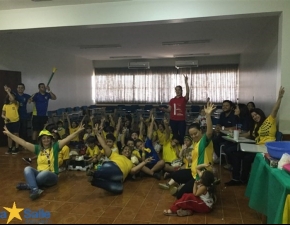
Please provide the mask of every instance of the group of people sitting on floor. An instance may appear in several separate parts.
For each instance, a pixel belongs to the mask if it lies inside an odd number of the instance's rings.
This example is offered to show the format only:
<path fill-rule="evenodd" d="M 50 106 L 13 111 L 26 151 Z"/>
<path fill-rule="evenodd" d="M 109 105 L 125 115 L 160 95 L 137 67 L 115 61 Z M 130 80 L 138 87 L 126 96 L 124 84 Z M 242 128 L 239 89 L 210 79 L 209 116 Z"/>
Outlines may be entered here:
<path fill-rule="evenodd" d="M 244 106 L 240 103 L 233 111 L 233 105 L 228 101 L 223 102 L 223 112 L 220 117 L 220 121 L 215 130 L 212 125 L 211 116 L 215 106 L 208 101 L 204 109 L 206 120 L 206 129 L 202 129 L 200 122 L 189 125 L 188 133 L 184 138 L 183 144 L 179 142 L 180 138 L 172 135 L 170 130 L 169 121 L 165 118 L 158 126 L 152 113 L 146 121 L 141 117 L 138 131 L 133 130 L 130 118 L 125 119 L 119 118 L 116 127 L 112 117 L 104 118 L 99 121 L 95 121 L 93 116 L 86 122 L 86 115 L 79 124 L 70 121 L 68 116 L 69 133 L 67 136 L 62 120 L 57 127 L 48 127 L 39 134 L 38 144 L 34 145 L 21 139 L 4 128 L 4 134 L 20 145 L 37 155 L 37 170 L 29 166 L 24 171 L 26 182 L 17 185 L 18 190 L 30 190 L 31 200 L 39 197 L 43 191 L 42 187 L 55 185 L 58 180 L 59 169 L 67 158 L 68 149 L 67 144 L 74 147 L 79 146 L 81 136 L 86 146 L 86 160 L 93 164 L 92 169 L 87 171 L 91 185 L 101 188 L 116 194 L 123 193 L 123 182 L 130 177 L 148 175 L 160 180 L 162 171 L 165 177 L 171 179 L 166 183 L 159 183 L 160 188 L 167 189 L 178 199 L 170 208 L 164 211 L 164 215 L 174 215 L 183 216 L 190 215 L 194 212 L 209 212 L 215 202 L 214 187 L 218 182 L 212 171 L 214 151 L 217 155 L 221 141 L 218 127 L 224 127 L 224 129 L 233 129 L 238 126 L 244 136 L 255 139 L 257 144 L 263 144 L 268 141 L 274 141 L 276 130 L 276 117 L 285 89 L 281 87 L 279 91 L 279 97 L 270 115 L 266 117 L 262 111 L 256 108 L 246 111 Z M 227 142 L 225 150 L 229 156 L 230 161 L 233 167 L 233 179 L 225 185 L 235 185 L 248 182 L 250 166 L 254 158 L 255 153 L 238 152 Z M 243 164 L 241 172 L 241 164 Z"/>

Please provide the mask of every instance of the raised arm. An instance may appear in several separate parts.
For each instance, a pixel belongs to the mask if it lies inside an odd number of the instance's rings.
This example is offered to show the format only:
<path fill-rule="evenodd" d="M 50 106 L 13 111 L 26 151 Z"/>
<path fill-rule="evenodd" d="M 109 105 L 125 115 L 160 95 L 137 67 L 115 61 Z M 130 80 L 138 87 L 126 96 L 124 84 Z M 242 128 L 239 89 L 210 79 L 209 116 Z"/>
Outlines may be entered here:
<path fill-rule="evenodd" d="M 110 113 L 109 116 L 109 121 L 111 126 L 115 128 L 116 125 L 112 115 Z"/>
<path fill-rule="evenodd" d="M 122 117 L 119 117 L 118 120 L 114 133 L 115 137 L 118 137 L 121 126 L 122 121 Z"/>
<path fill-rule="evenodd" d="M 2 132 L 14 141 L 28 150 L 34 153 L 34 145 L 22 139 L 17 136 L 16 136 L 10 132 L 8 130 L 5 125 L 4 127 L 4 131 Z"/>
<path fill-rule="evenodd" d="M 45 87 L 47 88 L 48 92 L 50 95 L 52 100 L 56 100 L 57 98 L 55 94 L 53 93 L 51 92 L 53 91 L 51 91 L 49 86 Z"/>
<path fill-rule="evenodd" d="M 11 102 L 16 102 L 14 95 L 11 94 L 11 89 L 7 86 L 5 84 L 4 89 L 5 91 L 11 100 Z"/>
<path fill-rule="evenodd" d="M 206 114 L 206 122 L 207 126 L 206 135 L 208 139 L 211 139 L 213 133 L 213 129 L 212 124 L 211 115 L 212 111 L 216 108 L 213 103 L 207 102 L 207 106 L 205 107 L 204 105 L 204 110 Z"/>
<path fill-rule="evenodd" d="M 152 140 L 153 128 L 155 119 L 152 113 L 151 120 L 150 125 L 149 125 L 147 133 L 147 137 L 151 140 Z"/>
<path fill-rule="evenodd" d="M 282 99 L 285 92 L 284 87 L 281 86 L 279 91 L 278 98 L 272 110 L 271 115 L 273 118 L 276 118 L 278 111 L 279 110 Z"/>
<path fill-rule="evenodd" d="M 185 97 L 188 102 L 189 99 L 189 89 L 188 80 L 188 76 L 187 75 L 183 75 L 184 77 L 186 88 L 186 93 Z"/>
<path fill-rule="evenodd" d="M 143 133 L 144 121 L 144 117 L 143 119 L 142 115 L 140 115 L 140 119 L 139 130 L 139 139 L 140 137 L 143 141 Z"/>
<path fill-rule="evenodd" d="M 169 140 L 170 136 L 169 121 L 165 118 L 164 117 L 163 121 L 165 129 L 165 141 L 167 142 Z"/>
<path fill-rule="evenodd" d="M 57 141 L 59 142 L 59 147 L 61 150 L 63 146 L 64 146 L 76 137 L 81 132 L 86 128 L 84 128 L 85 126 L 81 121 L 81 124 L 79 126 L 78 130 L 77 130 L 73 133 L 69 135 L 65 138 L 61 140 Z"/>
<path fill-rule="evenodd" d="M 71 124 L 70 119 L 68 113 L 65 113 L 68 124 L 69 130 L 71 128 Z"/>
<path fill-rule="evenodd" d="M 106 156 L 109 157 L 111 156 L 112 152 L 111 148 L 107 145 L 104 139 L 101 135 L 99 130 L 99 126 L 97 123 L 95 126 L 94 132 L 95 130 L 95 134 L 98 140 L 104 151 Z"/>

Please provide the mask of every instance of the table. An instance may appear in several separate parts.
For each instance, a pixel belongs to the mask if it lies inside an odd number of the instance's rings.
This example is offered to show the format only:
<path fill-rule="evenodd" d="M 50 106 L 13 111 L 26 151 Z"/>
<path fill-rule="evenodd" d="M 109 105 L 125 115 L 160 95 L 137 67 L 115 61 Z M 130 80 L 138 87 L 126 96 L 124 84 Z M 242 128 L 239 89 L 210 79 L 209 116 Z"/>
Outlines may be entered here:
<path fill-rule="evenodd" d="M 239 137 L 239 139 L 237 140 L 232 137 L 228 136 L 222 136 L 222 138 L 228 141 L 236 143 L 256 143 L 254 140 L 248 139 L 244 137 Z"/>
<path fill-rule="evenodd" d="M 287 196 L 290 194 L 290 175 L 286 171 L 275 168 L 271 168 L 265 160 L 262 153 L 257 153 L 251 170 L 250 177 L 249 181 L 247 186 L 245 195 L 249 198 L 249 207 L 253 209 L 266 216 L 267 216 L 267 224 L 282 224 L 283 212 Z"/>
<path fill-rule="evenodd" d="M 240 143 L 240 147 L 241 151 L 247 152 L 258 153 L 258 152 L 263 153 L 267 153 L 267 147 L 264 145 L 250 144 L 244 143 Z"/>

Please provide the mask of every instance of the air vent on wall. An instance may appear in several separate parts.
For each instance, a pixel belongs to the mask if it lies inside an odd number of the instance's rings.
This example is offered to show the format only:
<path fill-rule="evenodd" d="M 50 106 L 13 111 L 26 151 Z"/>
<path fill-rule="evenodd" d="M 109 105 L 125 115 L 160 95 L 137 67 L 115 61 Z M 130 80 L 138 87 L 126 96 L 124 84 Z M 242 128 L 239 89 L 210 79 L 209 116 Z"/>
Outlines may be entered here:
<path fill-rule="evenodd" d="M 186 57 L 201 56 L 207 56 L 211 54 L 209 53 L 195 53 L 191 54 L 176 54 L 172 56 L 176 58 L 181 57 Z"/>
<path fill-rule="evenodd" d="M 175 62 L 175 66 L 177 69 L 182 68 L 198 67 L 198 61 L 196 60 L 192 60 L 190 61 L 177 61 Z"/>
<path fill-rule="evenodd" d="M 132 59 L 142 58 L 142 56 L 111 56 L 108 58 L 115 59 L 127 59 L 125 58 L 129 59 L 127 58 Z"/>
<path fill-rule="evenodd" d="M 212 40 L 208 39 L 203 39 L 201 40 L 197 40 L 181 41 L 176 41 L 166 42 L 162 42 L 162 45 L 180 45 L 191 44 L 195 44 L 208 43 Z"/>
<path fill-rule="evenodd" d="M 98 48 L 96 49 L 105 48 L 119 48 L 122 46 L 118 44 L 108 44 L 106 45 L 81 45 L 79 46 L 81 50 L 82 49 L 89 49 Z"/>
<path fill-rule="evenodd" d="M 129 62 L 128 64 L 128 68 L 131 69 L 150 69 L 150 65 L 149 62 Z"/>

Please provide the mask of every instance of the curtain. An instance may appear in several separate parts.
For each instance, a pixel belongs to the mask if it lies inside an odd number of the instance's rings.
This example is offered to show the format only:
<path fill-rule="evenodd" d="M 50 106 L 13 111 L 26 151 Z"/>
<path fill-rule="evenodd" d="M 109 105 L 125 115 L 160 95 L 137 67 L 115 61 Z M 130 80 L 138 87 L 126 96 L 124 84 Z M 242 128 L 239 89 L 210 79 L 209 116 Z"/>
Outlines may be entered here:
<path fill-rule="evenodd" d="M 217 66 L 202 66 L 195 68 L 177 69 L 170 67 L 158 67 L 145 70 L 132 70 L 124 68 L 120 68 L 96 69 L 95 72 L 95 97 L 96 103 L 154 103 L 161 104 L 168 103 L 171 98 L 175 96 L 175 87 L 180 84 L 183 88 L 183 95 L 185 95 L 185 88 L 184 75 L 188 76 L 188 80 L 190 92 L 189 103 L 204 103 L 209 96 L 210 101 L 218 103 L 227 100 L 235 101 L 238 97 L 238 90 L 239 86 L 238 81 L 238 65 L 219 65 Z"/>

